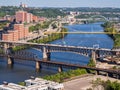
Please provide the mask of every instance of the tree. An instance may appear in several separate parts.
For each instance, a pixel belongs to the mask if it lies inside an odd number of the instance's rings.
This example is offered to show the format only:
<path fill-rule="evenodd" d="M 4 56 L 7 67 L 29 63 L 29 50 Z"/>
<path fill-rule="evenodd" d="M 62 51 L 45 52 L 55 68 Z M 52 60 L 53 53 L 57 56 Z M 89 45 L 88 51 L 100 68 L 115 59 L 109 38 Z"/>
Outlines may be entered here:
<path fill-rule="evenodd" d="M 97 66 L 96 65 L 93 59 L 91 58 L 88 64 L 88 66 L 93 67 Z"/>

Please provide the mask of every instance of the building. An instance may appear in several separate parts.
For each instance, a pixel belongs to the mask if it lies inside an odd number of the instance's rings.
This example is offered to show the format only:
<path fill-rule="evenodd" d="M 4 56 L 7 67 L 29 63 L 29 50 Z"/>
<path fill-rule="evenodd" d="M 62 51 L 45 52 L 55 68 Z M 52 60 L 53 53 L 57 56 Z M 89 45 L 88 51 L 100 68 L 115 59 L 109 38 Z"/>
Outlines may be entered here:
<path fill-rule="evenodd" d="M 12 37 L 12 41 L 18 41 L 19 39 L 18 35 L 18 31 L 13 30 L 9 30 L 8 33 L 13 35 L 12 36 L 11 39 Z"/>
<path fill-rule="evenodd" d="M 27 37 L 29 34 L 29 28 L 28 27 L 24 27 L 24 37 Z"/>
<path fill-rule="evenodd" d="M 9 83 L 5 83 L 1 85 L 0 86 L 0 90 L 27 90 L 25 86 L 17 85 L 19 84 Z"/>
<path fill-rule="evenodd" d="M 27 20 L 25 20 L 27 15 L 27 12 L 23 11 L 18 11 L 18 13 L 17 11 L 15 16 L 16 18 L 16 22 L 19 23 L 23 23 Z"/>
<path fill-rule="evenodd" d="M 2 34 L 2 40 L 9 41 L 13 41 L 13 35 L 9 33 L 4 33 L 6 34 Z"/>
<path fill-rule="evenodd" d="M 7 15 L 3 17 L 5 19 L 3 20 L 11 21 L 12 22 L 15 18 L 15 16 Z"/>
<path fill-rule="evenodd" d="M 44 85 L 48 87 L 48 89 L 46 90 L 64 90 L 64 88 L 63 84 L 57 83 L 58 82 L 49 81 L 39 78 L 30 78 L 32 79 L 25 80 L 26 87 L 27 86 L 31 86 L 35 85 L 38 86 L 36 85 L 40 86 Z"/>
<path fill-rule="evenodd" d="M 7 33 L 2 34 L 2 40 L 9 41 L 17 41 L 27 38 L 29 34 L 29 28 L 24 26 L 24 24 L 14 24 L 14 29 L 12 30 L 8 30 Z"/>
<path fill-rule="evenodd" d="M 40 19 L 36 16 L 32 14 L 25 11 L 17 11 L 15 16 L 16 18 L 16 22 L 19 23 L 25 23 L 38 22 L 39 20 Z"/>
<path fill-rule="evenodd" d="M 55 82 L 46 80 L 39 78 L 30 78 L 32 79 L 25 80 L 25 85 L 27 86 L 23 86 L 12 83 L 3 83 L 3 85 L 0 85 L 0 90 L 64 90 L 64 88 L 63 84 L 62 84 Z"/>
<path fill-rule="evenodd" d="M 32 79 L 25 80 L 26 87 L 27 86 L 31 86 L 32 85 L 39 84 L 43 85 L 43 84 L 47 83 L 47 80 L 46 80 L 39 78 L 30 78 Z"/>
<path fill-rule="evenodd" d="M 21 1 L 20 7 L 23 8 L 27 8 L 27 5 L 22 3 Z"/>
<path fill-rule="evenodd" d="M 29 86 L 24 90 L 48 90 L 48 87 L 46 85 L 42 85 L 36 84 L 34 85 Z"/>
<path fill-rule="evenodd" d="M 46 21 L 46 18 L 44 17 L 40 17 L 39 16 L 38 21 L 42 22 Z"/>
<path fill-rule="evenodd" d="M 18 36 L 19 40 L 25 37 L 24 34 L 24 25 L 22 24 L 15 24 L 14 26 L 14 30 L 17 31 L 18 31 Z"/>

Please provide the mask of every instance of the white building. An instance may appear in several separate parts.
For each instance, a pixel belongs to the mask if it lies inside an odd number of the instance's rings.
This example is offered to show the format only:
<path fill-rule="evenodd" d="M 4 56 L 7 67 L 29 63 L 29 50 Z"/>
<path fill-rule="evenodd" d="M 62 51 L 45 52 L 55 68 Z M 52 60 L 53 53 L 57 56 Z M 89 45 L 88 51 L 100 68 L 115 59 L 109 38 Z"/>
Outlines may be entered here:
<path fill-rule="evenodd" d="M 26 86 L 35 85 L 35 84 L 39 84 L 43 85 L 47 83 L 47 80 L 45 80 L 41 78 L 34 78 L 36 79 L 33 78 L 31 79 L 25 80 L 25 82 Z"/>
<path fill-rule="evenodd" d="M 10 83 L 6 84 L 0 85 L 0 90 L 26 90 L 27 87 L 16 84 L 13 83 Z"/>
<path fill-rule="evenodd" d="M 48 86 L 39 84 L 35 84 L 35 85 L 28 86 L 27 89 L 24 90 L 48 90 Z"/>
<path fill-rule="evenodd" d="M 48 87 L 48 90 L 63 90 L 64 88 L 63 84 L 57 83 L 58 82 L 49 81 L 39 78 L 37 78 L 33 79 L 35 78 L 31 79 L 25 80 L 26 86 L 29 86 L 27 87 L 35 85 L 38 86 L 36 85 L 40 86 L 44 85 Z M 30 90 L 31 90 L 31 89 L 30 88 Z M 40 88 L 40 90 L 41 90 L 41 89 Z M 46 90 L 46 89 L 45 88 L 45 90 Z"/>
<path fill-rule="evenodd" d="M 12 83 L 6 83 L 6 82 L 2 85 L 0 85 L 0 90 L 64 90 L 64 88 L 63 84 L 60 84 L 56 82 L 50 81 L 45 80 L 40 78 L 35 78 L 31 77 L 33 78 L 26 80 L 25 81 L 26 86 L 23 86 Z"/>

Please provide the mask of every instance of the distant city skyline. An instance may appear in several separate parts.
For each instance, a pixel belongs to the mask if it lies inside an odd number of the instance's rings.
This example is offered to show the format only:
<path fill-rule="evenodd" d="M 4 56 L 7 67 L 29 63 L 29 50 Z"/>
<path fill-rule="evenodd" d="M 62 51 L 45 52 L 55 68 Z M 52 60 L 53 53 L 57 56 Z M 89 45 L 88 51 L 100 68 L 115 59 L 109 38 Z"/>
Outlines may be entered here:
<path fill-rule="evenodd" d="M 30 7 L 113 7 L 120 8 L 120 0 L 1 0 L 0 2 L 0 6 L 18 6 L 20 5 L 20 1 L 21 2 L 28 5 Z"/>

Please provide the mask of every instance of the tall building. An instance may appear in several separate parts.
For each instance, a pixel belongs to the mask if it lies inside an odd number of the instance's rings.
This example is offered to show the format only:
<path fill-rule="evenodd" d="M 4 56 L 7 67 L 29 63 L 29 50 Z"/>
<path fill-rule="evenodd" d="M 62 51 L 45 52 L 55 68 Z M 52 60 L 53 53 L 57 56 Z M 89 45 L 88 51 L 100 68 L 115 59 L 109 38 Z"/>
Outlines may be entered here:
<path fill-rule="evenodd" d="M 33 22 L 38 22 L 38 17 L 30 13 L 28 13 L 25 11 L 17 11 L 15 17 L 16 15 L 16 22 L 19 23 L 29 23 L 35 21 Z"/>
<path fill-rule="evenodd" d="M 24 26 L 24 24 L 14 24 L 14 29 L 12 30 L 8 30 L 8 32 L 4 34 L 2 34 L 2 40 L 9 41 L 17 41 L 23 39 L 27 37 L 29 33 L 29 28 Z"/>
<path fill-rule="evenodd" d="M 27 14 L 26 16 L 27 12 L 23 11 L 18 11 L 18 13 L 17 11 L 15 16 L 16 18 L 16 22 L 19 23 L 23 23 L 27 20 L 26 19 Z"/>

